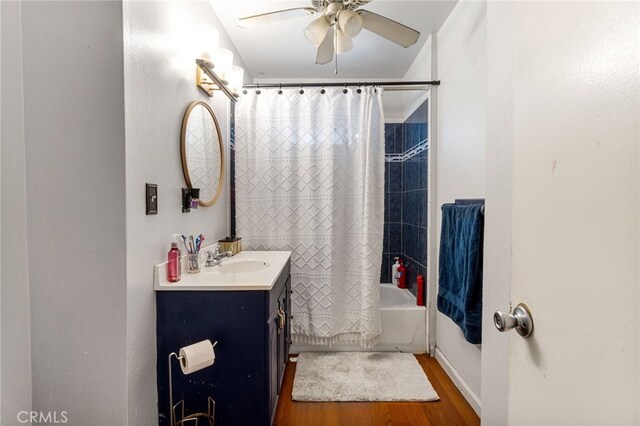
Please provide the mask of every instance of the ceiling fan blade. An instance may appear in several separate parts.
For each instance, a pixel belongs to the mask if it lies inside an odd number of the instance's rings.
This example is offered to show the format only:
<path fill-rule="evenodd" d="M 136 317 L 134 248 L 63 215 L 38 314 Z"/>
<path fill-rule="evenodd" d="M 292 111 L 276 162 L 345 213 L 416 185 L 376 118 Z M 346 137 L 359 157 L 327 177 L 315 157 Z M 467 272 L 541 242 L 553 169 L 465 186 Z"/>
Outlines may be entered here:
<path fill-rule="evenodd" d="M 295 8 L 280 10 L 246 17 L 238 19 L 238 26 L 245 28 L 250 28 L 283 20 L 304 16 L 312 15 L 316 13 L 316 9 L 308 7 L 303 7 L 299 8 Z"/>
<path fill-rule="evenodd" d="M 416 43 L 420 35 L 420 32 L 388 18 L 366 10 L 361 10 L 359 13 L 363 21 L 363 28 L 375 33 L 380 36 L 389 40 L 406 48 Z"/>
<path fill-rule="evenodd" d="M 335 33 L 333 25 L 328 28 L 328 29 L 325 37 L 317 49 L 315 63 L 318 64 L 326 64 L 332 61 L 334 56 L 334 33 Z"/>

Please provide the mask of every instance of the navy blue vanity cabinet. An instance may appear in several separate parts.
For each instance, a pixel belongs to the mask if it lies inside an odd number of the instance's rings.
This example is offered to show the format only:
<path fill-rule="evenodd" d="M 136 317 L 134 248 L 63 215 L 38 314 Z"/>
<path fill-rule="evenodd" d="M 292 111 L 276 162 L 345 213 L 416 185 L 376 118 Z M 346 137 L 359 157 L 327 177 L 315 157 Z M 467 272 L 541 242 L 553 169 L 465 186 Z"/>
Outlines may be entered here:
<path fill-rule="evenodd" d="M 272 299 L 276 303 L 271 308 L 271 317 L 269 326 L 270 380 L 269 389 L 270 395 L 269 397 L 271 410 L 270 417 L 272 421 L 275 412 L 277 397 L 279 393 L 284 375 L 284 370 L 288 356 L 290 340 L 290 322 L 291 316 L 289 307 L 290 301 L 291 286 L 290 279 L 280 291 L 276 297 Z"/>
<path fill-rule="evenodd" d="M 159 425 L 169 425 L 169 398 L 168 355 L 172 352 L 178 352 L 180 348 L 205 339 L 218 342 L 215 351 L 216 358 L 213 365 L 190 375 L 183 375 L 177 360 L 172 358 L 174 405 L 184 398 L 186 414 L 206 412 L 208 395 L 216 401 L 216 426 L 270 425 L 274 415 L 289 348 L 290 328 L 290 268 L 288 263 L 270 291 L 156 291 L 157 337 L 157 369 Z"/>

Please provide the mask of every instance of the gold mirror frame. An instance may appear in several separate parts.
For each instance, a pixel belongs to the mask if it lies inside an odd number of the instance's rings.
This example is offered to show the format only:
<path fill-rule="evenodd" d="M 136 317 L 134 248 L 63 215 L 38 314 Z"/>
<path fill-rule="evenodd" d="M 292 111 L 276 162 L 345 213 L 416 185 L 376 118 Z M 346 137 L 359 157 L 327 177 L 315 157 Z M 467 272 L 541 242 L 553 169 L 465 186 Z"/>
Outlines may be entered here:
<path fill-rule="evenodd" d="M 218 139 L 220 154 L 220 172 L 217 189 L 211 200 L 199 199 L 199 205 L 204 206 L 212 206 L 218 199 L 221 195 L 224 183 L 225 167 L 225 163 L 224 146 L 219 124 L 215 114 L 211 107 L 206 102 L 200 101 L 192 101 L 186 109 L 182 122 L 180 146 L 181 144 L 181 157 L 183 174 L 188 188 L 193 188 L 188 168 L 186 152 L 186 136 L 187 126 L 192 110 L 199 105 L 203 106 L 209 113 L 213 121 L 216 131 Z"/>

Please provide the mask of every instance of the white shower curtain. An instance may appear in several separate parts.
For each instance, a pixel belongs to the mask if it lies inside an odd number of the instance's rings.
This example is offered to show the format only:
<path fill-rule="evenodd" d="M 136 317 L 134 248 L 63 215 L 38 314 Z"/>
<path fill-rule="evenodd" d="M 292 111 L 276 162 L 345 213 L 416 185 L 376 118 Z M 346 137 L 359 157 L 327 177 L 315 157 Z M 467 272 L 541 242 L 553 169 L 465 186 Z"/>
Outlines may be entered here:
<path fill-rule="evenodd" d="M 323 95 L 319 89 L 305 89 L 303 95 L 296 89 L 278 91 L 262 89 L 259 95 L 252 91 L 242 97 L 236 106 L 235 160 L 237 235 L 243 239 L 245 247 L 252 250 L 292 250 L 292 335 L 295 342 L 329 345 L 338 342 L 357 343 L 365 347 L 373 345 L 381 332 L 379 292 L 384 216 L 384 123 L 382 107 L 382 89 L 367 87 L 359 93 L 351 89 L 345 95 L 342 89 L 327 89 Z"/>

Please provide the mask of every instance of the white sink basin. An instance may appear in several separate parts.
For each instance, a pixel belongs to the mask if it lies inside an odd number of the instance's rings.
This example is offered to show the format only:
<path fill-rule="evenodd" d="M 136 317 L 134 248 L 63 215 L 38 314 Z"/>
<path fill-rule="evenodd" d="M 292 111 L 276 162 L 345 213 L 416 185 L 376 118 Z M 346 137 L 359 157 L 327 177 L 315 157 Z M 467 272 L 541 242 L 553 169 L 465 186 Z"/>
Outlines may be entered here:
<path fill-rule="evenodd" d="M 221 264 L 214 269 L 219 272 L 225 274 L 232 274 L 247 273 L 259 271 L 267 268 L 271 265 L 268 262 L 259 260 L 241 260 L 235 261 L 231 260 L 227 261 L 223 260 Z"/>
<path fill-rule="evenodd" d="M 167 281 L 167 262 L 154 266 L 154 290 L 159 291 L 223 291 L 231 290 L 240 291 L 270 290 L 279 278 L 283 270 L 289 263 L 291 252 L 285 251 L 249 251 L 245 250 L 230 258 L 223 258 L 219 265 L 212 267 L 204 267 L 204 252 L 202 258 L 202 272 L 190 274 L 185 269 L 186 259 L 182 259 L 183 269 L 181 280 L 174 283 Z M 214 250 L 215 246 L 203 248 L 205 249 Z"/>

